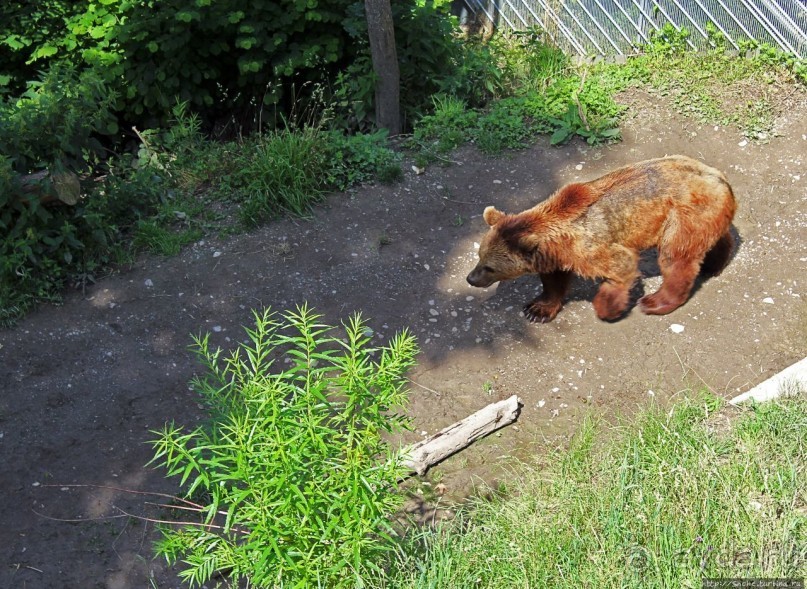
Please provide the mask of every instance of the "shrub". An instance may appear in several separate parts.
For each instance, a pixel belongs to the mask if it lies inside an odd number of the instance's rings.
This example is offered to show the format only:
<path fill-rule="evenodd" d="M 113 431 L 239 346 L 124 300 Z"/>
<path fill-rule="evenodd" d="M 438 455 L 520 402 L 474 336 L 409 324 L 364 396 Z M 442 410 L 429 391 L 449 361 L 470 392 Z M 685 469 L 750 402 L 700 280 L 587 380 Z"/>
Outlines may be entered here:
<path fill-rule="evenodd" d="M 207 372 L 192 383 L 211 411 L 210 422 L 187 433 L 173 423 L 165 426 L 154 443 L 154 462 L 166 468 L 168 476 L 178 476 L 184 489 L 183 520 L 187 520 L 187 507 L 200 511 L 199 524 L 164 528 L 156 551 L 170 562 L 182 561 L 181 577 L 197 586 L 220 574 L 236 585 L 242 580 L 255 587 L 356 587 L 363 573 L 393 546 L 389 517 L 401 503 L 395 487 L 402 474 L 397 455 L 381 435 L 406 426 L 406 418 L 392 410 L 406 405 L 404 372 L 413 365 L 417 345 L 407 331 L 396 336 L 383 349 L 370 348 L 370 330 L 358 314 L 344 325 L 345 339 L 334 336 L 334 328 L 320 323 L 320 316 L 304 306 L 279 317 L 268 311 L 255 314 L 255 327 L 247 330 L 249 340 L 225 358 L 209 347 L 208 336 L 196 339 L 195 349 Z"/>
<path fill-rule="evenodd" d="M 79 75 L 73 68 L 55 67 L 31 84 L 20 100 L 0 102 L 0 194 L 0 284 L 0 314 L 5 322 L 18 315 L 37 300 L 51 298 L 70 272 L 85 273 L 94 263 L 92 259 L 94 250 L 107 247 L 113 229 L 102 215 L 88 207 L 86 198 L 69 207 L 60 203 L 46 204 L 38 189 L 25 190 L 21 181 L 23 176 L 45 170 L 50 174 L 40 182 L 41 192 L 52 192 L 55 183 L 59 197 L 58 179 L 64 174 L 86 176 L 97 162 L 103 149 L 98 137 L 118 130 L 109 109 L 113 100 L 103 83 L 89 71 Z"/>

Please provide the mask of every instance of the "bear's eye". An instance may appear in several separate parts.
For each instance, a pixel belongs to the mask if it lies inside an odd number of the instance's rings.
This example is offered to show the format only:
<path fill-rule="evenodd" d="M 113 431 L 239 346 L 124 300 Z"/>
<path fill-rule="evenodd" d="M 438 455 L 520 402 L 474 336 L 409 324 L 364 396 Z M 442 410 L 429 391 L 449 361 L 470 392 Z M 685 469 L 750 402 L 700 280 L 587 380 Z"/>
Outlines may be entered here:
<path fill-rule="evenodd" d="M 492 273 L 494 269 L 489 266 L 486 265 L 482 267 L 482 270 L 485 272 Z"/>

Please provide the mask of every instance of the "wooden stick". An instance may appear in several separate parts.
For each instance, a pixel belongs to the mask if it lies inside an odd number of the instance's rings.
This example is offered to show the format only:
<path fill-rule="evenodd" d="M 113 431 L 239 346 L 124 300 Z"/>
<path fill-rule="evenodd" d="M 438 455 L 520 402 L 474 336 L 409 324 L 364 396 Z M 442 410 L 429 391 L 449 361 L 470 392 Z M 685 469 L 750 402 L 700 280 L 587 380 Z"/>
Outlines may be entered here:
<path fill-rule="evenodd" d="M 403 463 L 411 472 L 422 475 L 433 465 L 471 444 L 475 441 L 511 423 L 517 419 L 523 402 L 518 396 L 514 395 L 507 399 L 487 406 L 477 412 L 410 447 L 404 454 Z"/>

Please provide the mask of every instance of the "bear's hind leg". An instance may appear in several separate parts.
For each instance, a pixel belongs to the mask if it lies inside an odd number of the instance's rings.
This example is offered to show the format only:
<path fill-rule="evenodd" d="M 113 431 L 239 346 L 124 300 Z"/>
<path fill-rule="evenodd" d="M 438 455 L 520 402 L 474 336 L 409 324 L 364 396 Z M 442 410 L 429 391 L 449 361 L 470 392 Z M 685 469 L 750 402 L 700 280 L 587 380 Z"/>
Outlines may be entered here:
<path fill-rule="evenodd" d="M 543 290 L 540 296 L 536 298 L 525 306 L 523 310 L 526 317 L 532 322 L 538 322 L 545 323 L 553 320 L 561 309 L 568 289 L 572 273 L 563 271 L 557 271 L 550 273 L 544 273 L 540 274 L 543 286 Z"/>
<path fill-rule="evenodd" d="M 659 263 L 663 279 L 661 287 L 655 293 L 642 297 L 637 303 L 644 314 L 661 315 L 669 313 L 684 304 L 688 298 L 701 266 L 701 259 L 671 259 L 666 256 L 661 255 Z"/>
<path fill-rule="evenodd" d="M 719 275 L 728 263 L 735 246 L 734 236 L 727 230 L 718 240 L 716 244 L 708 251 L 701 266 L 700 273 L 705 276 L 715 277 Z"/>

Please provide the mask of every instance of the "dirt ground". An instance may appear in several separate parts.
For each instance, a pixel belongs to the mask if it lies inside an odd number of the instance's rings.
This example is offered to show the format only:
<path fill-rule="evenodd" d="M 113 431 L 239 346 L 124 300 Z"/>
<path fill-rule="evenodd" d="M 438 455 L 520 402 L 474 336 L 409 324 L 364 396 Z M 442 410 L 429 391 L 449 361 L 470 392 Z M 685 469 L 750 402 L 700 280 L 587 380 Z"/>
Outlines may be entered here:
<path fill-rule="evenodd" d="M 622 98 L 630 105 L 621 143 L 591 148 L 578 140 L 557 149 L 543 140 L 530 149 L 491 159 L 469 146 L 452 155 L 452 166 L 433 166 L 420 176 L 407 168 L 403 182 L 334 195 L 308 220 L 283 219 L 247 236 L 199 242 L 173 259 L 149 258 L 81 293 L 69 292 L 63 305 L 41 307 L 11 330 L 0 331 L 0 588 L 179 588 L 176 574 L 150 556 L 154 525 L 126 514 L 160 515 L 144 503 L 158 498 L 126 492 L 176 492 L 176 485 L 149 467 L 151 431 L 171 420 L 193 426 L 203 414 L 187 383 L 200 367 L 188 351 L 192 333 L 210 332 L 212 344 L 231 349 L 251 322 L 251 310 L 268 306 L 281 311 L 308 300 L 333 325 L 357 310 L 367 317 L 379 343 L 408 325 L 423 347 L 411 386 L 412 441 L 452 423 L 491 402 L 517 394 L 525 401 L 519 422 L 439 465 L 436 476 L 456 499 L 504 475 L 508 456 L 527 459 L 563 442 L 592 407 L 599 415 L 626 415 L 654 400 L 664 401 L 704 386 L 727 398 L 745 390 L 807 355 L 807 99 L 804 92 L 795 93 L 777 123 L 778 135 L 765 145 L 746 141 L 736 129 L 703 125 L 676 115 L 665 98 L 635 91 Z M 701 283 L 687 304 L 666 317 L 648 317 L 635 310 L 614 324 L 596 320 L 591 304 L 596 284 L 576 279 L 568 304 L 552 324 L 529 324 L 519 310 L 538 290 L 538 278 L 528 277 L 480 291 L 465 283 L 485 228 L 480 213 L 489 203 L 511 213 L 529 207 L 568 181 L 592 179 L 620 165 L 679 152 L 702 160 L 726 172 L 741 205 L 734 224 L 741 245 L 722 276 Z M 652 254 L 644 257 L 641 290 L 652 291 L 661 283 Z"/>

